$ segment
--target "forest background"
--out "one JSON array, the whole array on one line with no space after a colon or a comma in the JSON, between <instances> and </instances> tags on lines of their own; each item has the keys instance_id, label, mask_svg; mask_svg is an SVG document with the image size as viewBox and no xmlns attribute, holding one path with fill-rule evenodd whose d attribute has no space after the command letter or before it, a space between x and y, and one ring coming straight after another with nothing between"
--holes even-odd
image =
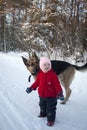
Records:
<instances>
[{"instance_id":1,"label":"forest background","mask_svg":"<svg viewBox=\"0 0 87 130\"><path fill-rule=\"evenodd\" d=\"M63 58L68 57L74 56L76 62L87 62L87 57L83 55L87 55L87 1L85 0L18 0L0 0L0 51L7 53L7 52L12 51L26 51L30 54L32 51L36 51L37 53L42 52L47 52L50 57L55 50L55 60L58 52L60 54Z\"/></svg>"}]
</instances>

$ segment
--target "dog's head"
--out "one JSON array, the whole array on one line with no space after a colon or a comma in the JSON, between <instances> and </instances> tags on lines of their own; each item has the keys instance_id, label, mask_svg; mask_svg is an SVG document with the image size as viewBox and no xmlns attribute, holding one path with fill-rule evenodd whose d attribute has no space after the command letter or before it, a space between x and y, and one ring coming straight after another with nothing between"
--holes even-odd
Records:
<instances>
[{"instance_id":1,"label":"dog's head","mask_svg":"<svg viewBox=\"0 0 87 130\"><path fill-rule=\"evenodd\" d=\"M38 74L39 68L39 59L35 52L31 54L33 55L30 57L28 58L30 59L27 59L22 56L23 62L29 71L33 76L36 76Z\"/></svg>"}]
</instances>

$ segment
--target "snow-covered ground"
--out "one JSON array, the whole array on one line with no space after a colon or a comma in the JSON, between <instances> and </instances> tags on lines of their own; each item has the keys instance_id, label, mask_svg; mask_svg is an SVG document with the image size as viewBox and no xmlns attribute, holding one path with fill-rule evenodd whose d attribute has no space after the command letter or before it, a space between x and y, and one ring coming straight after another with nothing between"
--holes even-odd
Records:
<instances>
[{"instance_id":1,"label":"snow-covered ground","mask_svg":"<svg viewBox=\"0 0 87 130\"><path fill-rule=\"evenodd\" d=\"M33 80L33 77L31 83L28 83L27 78L28 80L29 73L23 63L21 57L22 54L14 53L6 54L0 53L0 130L43 130L41 129L48 130L86 130L87 128L87 72L82 73L76 71L75 79L73 81L72 86L71 84L72 93L70 98L66 105L61 105L59 100L58 102L57 107L57 112L55 124L53 127L50 127L46 125L47 121L46 118L42 119L37 117L39 113L39 104L38 106L39 100L37 92L37 91L32 92L31 94L27 94L25 91L27 87L28 87L32 84Z\"/></svg>"}]
</instances>

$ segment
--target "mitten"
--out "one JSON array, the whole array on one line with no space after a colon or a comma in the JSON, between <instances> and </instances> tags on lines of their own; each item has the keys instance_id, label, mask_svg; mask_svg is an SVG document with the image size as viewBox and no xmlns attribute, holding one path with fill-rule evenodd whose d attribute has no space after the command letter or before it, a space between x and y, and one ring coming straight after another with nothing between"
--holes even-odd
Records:
<instances>
[{"instance_id":1,"label":"mitten","mask_svg":"<svg viewBox=\"0 0 87 130\"><path fill-rule=\"evenodd\" d=\"M26 91L28 94L32 92L32 88L27 88Z\"/></svg>"},{"instance_id":2,"label":"mitten","mask_svg":"<svg viewBox=\"0 0 87 130\"><path fill-rule=\"evenodd\" d=\"M61 93L58 93L57 99L64 100L64 97L63 92L59 92Z\"/></svg>"}]
</instances>

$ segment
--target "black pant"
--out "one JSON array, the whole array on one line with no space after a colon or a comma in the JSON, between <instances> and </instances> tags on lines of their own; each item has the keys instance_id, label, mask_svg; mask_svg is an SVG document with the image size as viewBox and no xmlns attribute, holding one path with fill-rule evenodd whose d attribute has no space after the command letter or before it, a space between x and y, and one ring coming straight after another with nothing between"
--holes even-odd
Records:
<instances>
[{"instance_id":1,"label":"black pant","mask_svg":"<svg viewBox=\"0 0 87 130\"><path fill-rule=\"evenodd\" d=\"M43 116L47 116L47 120L50 121L54 122L55 120L56 115L56 111L57 99L55 98L49 98L51 97L47 98L41 98L40 96L40 103L39 101L40 111L40 115Z\"/></svg>"}]
</instances>

